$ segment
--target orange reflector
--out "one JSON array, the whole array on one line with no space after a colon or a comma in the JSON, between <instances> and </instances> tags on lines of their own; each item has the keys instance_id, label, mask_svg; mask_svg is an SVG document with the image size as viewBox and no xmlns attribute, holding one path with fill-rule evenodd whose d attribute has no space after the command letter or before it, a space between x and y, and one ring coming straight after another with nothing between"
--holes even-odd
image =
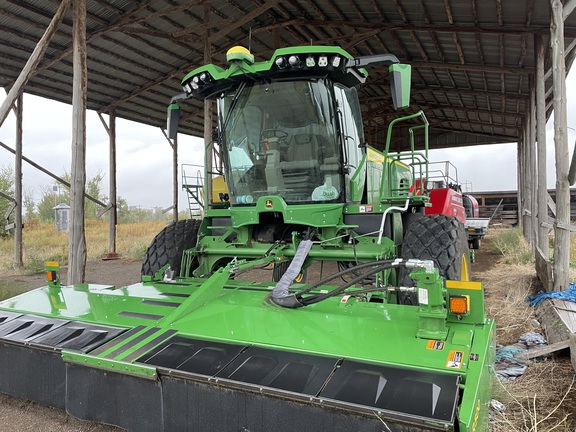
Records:
<instances>
[{"instance_id":1,"label":"orange reflector","mask_svg":"<svg viewBox=\"0 0 576 432\"><path fill-rule=\"evenodd\" d=\"M46 272L47 281L54 282L58 280L58 275L56 271L50 271L50 270Z\"/></svg>"},{"instance_id":2,"label":"orange reflector","mask_svg":"<svg viewBox=\"0 0 576 432\"><path fill-rule=\"evenodd\" d=\"M455 296L450 296L449 301L449 308L451 313L461 315L468 313L468 296L454 295Z\"/></svg>"}]
</instances>

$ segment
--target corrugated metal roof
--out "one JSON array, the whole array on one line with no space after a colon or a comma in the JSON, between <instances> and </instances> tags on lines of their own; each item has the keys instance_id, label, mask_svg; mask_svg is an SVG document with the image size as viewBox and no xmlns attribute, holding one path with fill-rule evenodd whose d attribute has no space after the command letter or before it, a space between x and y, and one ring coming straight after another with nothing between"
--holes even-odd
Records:
<instances>
[{"instance_id":1,"label":"corrugated metal roof","mask_svg":"<svg viewBox=\"0 0 576 432\"><path fill-rule=\"evenodd\" d=\"M209 38L214 63L223 64L226 50L236 44L248 44L248 34L252 31L251 50L259 60L267 59L275 48L292 45L313 44L340 45L356 56L392 52L403 61L413 64L413 110L424 109L431 125L431 147L437 147L518 141L529 102L530 78L534 73L534 36L540 34L549 42L550 11L548 1L458 0L354 0L350 1L294 0L289 1L231 0L226 1L152 0L88 0L88 108L104 112L115 106L118 116L159 127L164 126L166 107L171 97L181 91L179 81L186 72L203 64L205 37ZM57 1L33 0L0 0L0 85L7 87L16 79L59 5ZM28 93L70 103L72 83L72 13L69 9L35 75L25 88ZM371 144L381 146L386 124L394 117L387 88L387 75L384 70L370 69L371 77L361 91L366 131ZM181 132L199 136L203 134L202 106L199 102L187 105ZM565 22L567 56L575 44L576 13ZM551 77L546 83L548 90L552 84Z\"/></svg>"}]
</instances>

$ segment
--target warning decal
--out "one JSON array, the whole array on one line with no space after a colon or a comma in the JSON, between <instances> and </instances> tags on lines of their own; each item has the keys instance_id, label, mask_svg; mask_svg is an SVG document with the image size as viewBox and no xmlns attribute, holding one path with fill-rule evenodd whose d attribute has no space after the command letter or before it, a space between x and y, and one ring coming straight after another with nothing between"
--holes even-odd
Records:
<instances>
[{"instance_id":1,"label":"warning decal","mask_svg":"<svg viewBox=\"0 0 576 432\"><path fill-rule=\"evenodd\" d=\"M434 350L443 350L445 345L445 342L436 340L429 340L427 344L427 349Z\"/></svg>"},{"instance_id":2,"label":"warning decal","mask_svg":"<svg viewBox=\"0 0 576 432\"><path fill-rule=\"evenodd\" d=\"M449 353L448 359L446 365L447 368L458 369L462 368L462 361L464 356L464 352L451 350Z\"/></svg>"}]
</instances>

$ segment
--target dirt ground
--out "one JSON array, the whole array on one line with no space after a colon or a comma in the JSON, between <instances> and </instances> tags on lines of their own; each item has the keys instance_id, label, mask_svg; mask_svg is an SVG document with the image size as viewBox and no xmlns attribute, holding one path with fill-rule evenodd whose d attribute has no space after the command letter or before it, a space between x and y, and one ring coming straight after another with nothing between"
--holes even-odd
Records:
<instances>
[{"instance_id":1,"label":"dirt ground","mask_svg":"<svg viewBox=\"0 0 576 432\"><path fill-rule=\"evenodd\" d=\"M89 432L116 432L122 430L115 427L75 419L61 410L45 407L29 401L6 395L0 393L0 431L24 432L28 431ZM126 285L139 281L140 269L140 261L120 259L107 261L97 260L88 262L86 276L87 282L111 284L119 286ZM17 286L23 291L45 285L43 275L26 276L9 274L0 274L0 283L9 283ZM477 255L476 262L472 267L473 278L481 280L483 273L489 270L496 262L496 257L486 252L484 247ZM65 275L64 268L61 275Z\"/></svg>"},{"instance_id":2,"label":"dirt ground","mask_svg":"<svg viewBox=\"0 0 576 432\"><path fill-rule=\"evenodd\" d=\"M65 411L44 406L19 398L13 397L0 393L0 431L21 432L116 432L124 430L116 427L80 420L67 415ZM123 286L140 281L141 261L126 259L116 260L96 260L87 262L86 275L86 282ZM20 292L46 285L44 274L27 276L21 275L16 275L11 272L0 275L0 283L9 283L16 286ZM65 283L66 269L62 268L61 275Z\"/></svg>"}]
</instances>

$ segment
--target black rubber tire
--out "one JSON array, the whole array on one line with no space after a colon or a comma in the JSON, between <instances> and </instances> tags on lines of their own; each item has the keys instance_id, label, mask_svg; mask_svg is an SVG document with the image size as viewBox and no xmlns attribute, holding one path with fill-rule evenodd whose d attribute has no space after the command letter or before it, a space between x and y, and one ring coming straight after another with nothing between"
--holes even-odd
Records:
<instances>
[{"instance_id":1,"label":"black rubber tire","mask_svg":"<svg viewBox=\"0 0 576 432\"><path fill-rule=\"evenodd\" d=\"M412 221L405 234L402 249L402 259L409 259L432 260L438 269L441 276L447 279L454 280L470 280L470 257L467 234L463 224L454 217L443 215L428 215ZM400 286L414 286L414 281L410 278L408 270L402 269L399 276ZM402 303L414 303L414 296L403 296Z\"/></svg>"},{"instance_id":2,"label":"black rubber tire","mask_svg":"<svg viewBox=\"0 0 576 432\"><path fill-rule=\"evenodd\" d=\"M481 241L479 238L475 238L471 240L470 244L471 248L476 250L480 248Z\"/></svg>"},{"instance_id":3,"label":"black rubber tire","mask_svg":"<svg viewBox=\"0 0 576 432\"><path fill-rule=\"evenodd\" d=\"M197 219L187 219L178 221L167 226L157 234L148 248L143 261L141 274L153 276L159 269L169 263L176 277L180 274L182 256L185 250L196 246L198 231L202 221Z\"/></svg>"},{"instance_id":4,"label":"black rubber tire","mask_svg":"<svg viewBox=\"0 0 576 432\"><path fill-rule=\"evenodd\" d=\"M292 261L285 261L278 263L274 263L273 273L272 277L274 282L278 282L287 270ZM293 282L297 283L305 283L306 279L306 270L301 270Z\"/></svg>"}]
</instances>

